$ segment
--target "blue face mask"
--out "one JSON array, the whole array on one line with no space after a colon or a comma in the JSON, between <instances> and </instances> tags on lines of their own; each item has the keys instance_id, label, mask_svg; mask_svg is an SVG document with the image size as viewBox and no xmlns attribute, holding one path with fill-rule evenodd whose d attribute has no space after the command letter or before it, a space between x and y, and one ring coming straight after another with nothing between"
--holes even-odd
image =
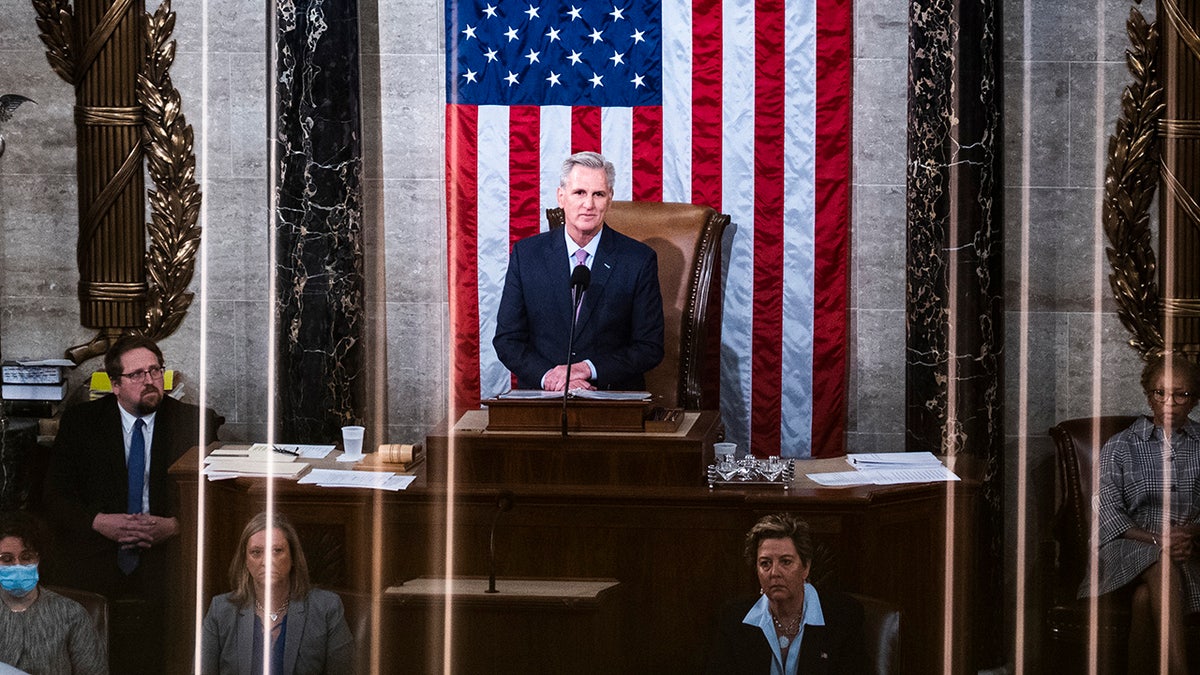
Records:
<instances>
[{"instance_id":1,"label":"blue face mask","mask_svg":"<svg viewBox=\"0 0 1200 675\"><path fill-rule=\"evenodd\" d=\"M39 581L38 564L19 565L0 565L0 588L16 597L23 597L35 588Z\"/></svg>"}]
</instances>

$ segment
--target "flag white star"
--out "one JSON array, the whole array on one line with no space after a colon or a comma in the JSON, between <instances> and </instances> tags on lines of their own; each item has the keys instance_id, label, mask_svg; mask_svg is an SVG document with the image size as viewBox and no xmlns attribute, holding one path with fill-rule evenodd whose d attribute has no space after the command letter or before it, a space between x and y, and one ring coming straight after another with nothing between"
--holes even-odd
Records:
<instances>
[{"instance_id":1,"label":"flag white star","mask_svg":"<svg viewBox=\"0 0 1200 675\"><path fill-rule=\"evenodd\" d=\"M488 61L489 62L499 61L497 57L498 52L493 49L489 48L484 54Z\"/></svg>"},{"instance_id":2,"label":"flag white star","mask_svg":"<svg viewBox=\"0 0 1200 675\"><path fill-rule=\"evenodd\" d=\"M546 33L546 37L548 37L551 43L560 40L560 29L552 28Z\"/></svg>"},{"instance_id":3,"label":"flag white star","mask_svg":"<svg viewBox=\"0 0 1200 675\"><path fill-rule=\"evenodd\" d=\"M476 37L475 31L475 27L467 25L465 29L461 32L466 36L464 41L468 41L472 38Z\"/></svg>"},{"instance_id":4,"label":"flag white star","mask_svg":"<svg viewBox=\"0 0 1200 675\"><path fill-rule=\"evenodd\" d=\"M527 10L524 12L529 17L529 21L539 17L538 9L533 6L534 5L529 5Z\"/></svg>"},{"instance_id":5,"label":"flag white star","mask_svg":"<svg viewBox=\"0 0 1200 675\"><path fill-rule=\"evenodd\" d=\"M568 13L572 21L576 20L581 18L581 10L573 5Z\"/></svg>"},{"instance_id":6,"label":"flag white star","mask_svg":"<svg viewBox=\"0 0 1200 675\"><path fill-rule=\"evenodd\" d=\"M592 33L587 37L591 37L593 41L593 44L602 41L602 35L600 29L594 29Z\"/></svg>"},{"instance_id":7,"label":"flag white star","mask_svg":"<svg viewBox=\"0 0 1200 675\"><path fill-rule=\"evenodd\" d=\"M573 50L568 58L572 63L574 65L579 65L581 62L581 53Z\"/></svg>"},{"instance_id":8,"label":"flag white star","mask_svg":"<svg viewBox=\"0 0 1200 675\"><path fill-rule=\"evenodd\" d=\"M613 62L613 66L623 64L623 53L619 53L614 50L614 54L609 60Z\"/></svg>"},{"instance_id":9,"label":"flag white star","mask_svg":"<svg viewBox=\"0 0 1200 675\"><path fill-rule=\"evenodd\" d=\"M556 72L551 71L549 75L546 79L547 82L549 82L551 87L555 86L560 84L560 77Z\"/></svg>"},{"instance_id":10,"label":"flag white star","mask_svg":"<svg viewBox=\"0 0 1200 675\"><path fill-rule=\"evenodd\" d=\"M623 19L623 10L614 6L613 11L609 13L613 18L613 22L618 21Z\"/></svg>"},{"instance_id":11,"label":"flag white star","mask_svg":"<svg viewBox=\"0 0 1200 675\"><path fill-rule=\"evenodd\" d=\"M539 62L539 58L540 52L536 52L530 49L529 53L525 55L525 58L529 59L530 65L534 63Z\"/></svg>"},{"instance_id":12,"label":"flag white star","mask_svg":"<svg viewBox=\"0 0 1200 675\"><path fill-rule=\"evenodd\" d=\"M504 78L509 84L511 86L519 84L518 76L511 71L509 71L507 76Z\"/></svg>"},{"instance_id":13,"label":"flag white star","mask_svg":"<svg viewBox=\"0 0 1200 675\"><path fill-rule=\"evenodd\" d=\"M602 76L598 74L594 74L590 80L594 88L603 86L602 80Z\"/></svg>"},{"instance_id":14,"label":"flag white star","mask_svg":"<svg viewBox=\"0 0 1200 675\"><path fill-rule=\"evenodd\" d=\"M644 41L644 31L640 30L635 30L633 34L630 36L634 43L640 43Z\"/></svg>"},{"instance_id":15,"label":"flag white star","mask_svg":"<svg viewBox=\"0 0 1200 675\"><path fill-rule=\"evenodd\" d=\"M518 36L515 27L510 26L507 32L505 32L505 36L508 37L509 41L517 40Z\"/></svg>"},{"instance_id":16,"label":"flag white star","mask_svg":"<svg viewBox=\"0 0 1200 675\"><path fill-rule=\"evenodd\" d=\"M635 89L639 88L644 85L644 77L639 74L635 74L634 78L629 81L634 85Z\"/></svg>"},{"instance_id":17,"label":"flag white star","mask_svg":"<svg viewBox=\"0 0 1200 675\"><path fill-rule=\"evenodd\" d=\"M464 76L467 82L471 82L472 83L477 82L476 77L477 73L474 71L468 69Z\"/></svg>"},{"instance_id":18,"label":"flag white star","mask_svg":"<svg viewBox=\"0 0 1200 675\"><path fill-rule=\"evenodd\" d=\"M496 18L497 14L496 13L496 6L490 4L482 10L489 18Z\"/></svg>"}]
</instances>

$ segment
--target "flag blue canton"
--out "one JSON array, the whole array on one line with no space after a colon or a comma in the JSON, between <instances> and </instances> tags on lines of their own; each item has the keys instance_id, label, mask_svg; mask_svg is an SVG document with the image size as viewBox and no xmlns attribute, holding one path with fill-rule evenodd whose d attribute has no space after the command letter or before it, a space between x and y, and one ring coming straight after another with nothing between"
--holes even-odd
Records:
<instances>
[{"instance_id":1,"label":"flag blue canton","mask_svg":"<svg viewBox=\"0 0 1200 675\"><path fill-rule=\"evenodd\" d=\"M661 5L651 0L634 0L623 5L584 0L536 4L523 0L446 0L447 100L450 104L482 105L649 106L662 105Z\"/></svg>"}]
</instances>

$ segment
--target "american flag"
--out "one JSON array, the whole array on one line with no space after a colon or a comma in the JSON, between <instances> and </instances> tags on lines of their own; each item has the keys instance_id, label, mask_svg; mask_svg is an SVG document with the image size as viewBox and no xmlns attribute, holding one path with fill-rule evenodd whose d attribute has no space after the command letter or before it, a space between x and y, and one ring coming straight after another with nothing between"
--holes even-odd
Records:
<instances>
[{"instance_id":1,"label":"american flag","mask_svg":"<svg viewBox=\"0 0 1200 675\"><path fill-rule=\"evenodd\" d=\"M843 453L845 426L852 5L847 0L813 1L630 0L597 1L446 0L446 162L454 405L459 410L508 389L511 379L490 346L511 243L545 229L543 209L555 206L561 161L575 151L598 150L617 166L615 199L702 203L732 216L734 230L725 253L726 273L721 363L722 413L728 438L760 455L827 456Z\"/></svg>"}]
</instances>

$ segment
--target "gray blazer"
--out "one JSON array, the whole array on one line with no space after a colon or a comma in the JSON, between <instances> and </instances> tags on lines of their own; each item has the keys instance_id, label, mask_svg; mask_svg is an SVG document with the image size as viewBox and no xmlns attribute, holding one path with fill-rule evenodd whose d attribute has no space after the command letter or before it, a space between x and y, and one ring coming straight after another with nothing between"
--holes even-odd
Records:
<instances>
[{"instance_id":1,"label":"gray blazer","mask_svg":"<svg viewBox=\"0 0 1200 675\"><path fill-rule=\"evenodd\" d=\"M341 598L335 593L314 588L302 601L292 602L288 609L284 653L284 672L292 675L353 674L353 641L345 618ZM203 623L201 675L251 675L255 614L253 607L241 608L231 603L228 593L214 597Z\"/></svg>"}]
</instances>

